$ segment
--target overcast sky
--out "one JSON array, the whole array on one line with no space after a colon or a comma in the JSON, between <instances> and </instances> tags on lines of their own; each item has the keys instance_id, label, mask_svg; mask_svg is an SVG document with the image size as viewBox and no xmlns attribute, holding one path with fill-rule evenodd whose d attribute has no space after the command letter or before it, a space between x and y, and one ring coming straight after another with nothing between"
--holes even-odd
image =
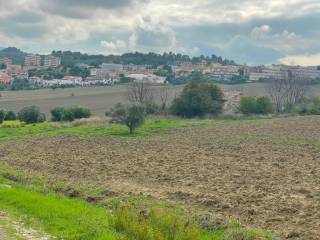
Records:
<instances>
[{"instance_id":1,"label":"overcast sky","mask_svg":"<svg viewBox=\"0 0 320 240\"><path fill-rule=\"evenodd\" d=\"M134 51L140 51L147 52L151 51L160 53L169 51L185 53L191 55L209 55L214 54L233 59L239 63L256 64L265 64L281 62L292 64L311 65L320 65L320 0L188 0L62 0L0 0L0 47L15 46L29 52L49 53L53 50L70 50L90 53L117 54Z\"/></svg>"}]
</instances>

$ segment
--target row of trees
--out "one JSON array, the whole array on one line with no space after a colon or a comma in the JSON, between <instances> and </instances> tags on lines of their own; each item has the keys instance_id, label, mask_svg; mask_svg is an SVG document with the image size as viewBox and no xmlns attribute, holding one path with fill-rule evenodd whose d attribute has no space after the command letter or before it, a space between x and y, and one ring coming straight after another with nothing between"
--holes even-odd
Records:
<instances>
[{"instance_id":1,"label":"row of trees","mask_svg":"<svg viewBox=\"0 0 320 240\"><path fill-rule=\"evenodd\" d=\"M32 124L46 121L46 115L40 111L39 107L33 106L29 106L31 107L26 107L22 109L16 114L15 112L11 111L0 110L0 125L4 121L10 121L19 120L28 124ZM91 113L89 109L81 107L73 107L67 108L61 107L57 107L51 110L52 121L72 121L76 119L87 118L91 117Z\"/></svg>"},{"instance_id":2,"label":"row of trees","mask_svg":"<svg viewBox=\"0 0 320 240\"><path fill-rule=\"evenodd\" d=\"M3 123L3 121L10 121L19 120L28 124L36 123L40 122L44 122L46 119L46 117L44 113L41 113L39 108L35 106L30 106L32 107L27 107L23 108L16 114L15 112L11 111L0 110L0 123Z\"/></svg>"},{"instance_id":3,"label":"row of trees","mask_svg":"<svg viewBox=\"0 0 320 240\"><path fill-rule=\"evenodd\" d=\"M102 55L95 55L83 54L79 52L63 51L53 51L52 55L60 57L64 66L71 66L77 64L82 63L94 66L98 66L105 62L114 63L130 64L143 65L149 65L152 67L163 65L170 65L174 64L178 62L191 62L195 64L200 62L205 61L209 64L214 63L220 63L224 65L235 65L235 62L215 55L207 56L202 55L197 57L191 57L187 55L179 54L172 53L172 52L160 54L149 52L151 53L142 53L138 52L132 53L128 53L121 55L110 55L106 56Z\"/></svg>"}]
</instances>

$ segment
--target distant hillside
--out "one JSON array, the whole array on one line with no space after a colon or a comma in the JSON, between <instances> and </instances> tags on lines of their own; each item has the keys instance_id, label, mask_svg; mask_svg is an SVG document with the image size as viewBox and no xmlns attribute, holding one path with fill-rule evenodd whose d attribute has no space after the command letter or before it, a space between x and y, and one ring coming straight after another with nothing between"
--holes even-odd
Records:
<instances>
[{"instance_id":1,"label":"distant hillside","mask_svg":"<svg viewBox=\"0 0 320 240\"><path fill-rule=\"evenodd\" d=\"M11 59L12 59L13 63L16 64L23 64L24 62L25 56L28 54L14 47L10 47L0 50L0 57L7 57Z\"/></svg>"},{"instance_id":2,"label":"distant hillside","mask_svg":"<svg viewBox=\"0 0 320 240\"><path fill-rule=\"evenodd\" d=\"M86 64L94 66L98 66L103 63L120 63L125 64L148 65L154 66L165 65L170 65L179 62L186 62L199 63L204 60L208 63L220 63L224 65L237 65L233 60L223 59L222 57L214 55L210 56L189 57L188 55L177 54L173 53L165 53L161 54L151 53L141 53L137 52L133 53L126 53L122 55L110 55L106 56L102 55L93 55L83 54L79 52L63 51L53 51L52 54L56 56L61 58L62 64L66 66L73 65L79 63Z\"/></svg>"},{"instance_id":3,"label":"distant hillside","mask_svg":"<svg viewBox=\"0 0 320 240\"><path fill-rule=\"evenodd\" d=\"M200 63L205 60L208 63L219 63L225 65L237 65L233 60L224 59L220 56L213 55L209 56L190 57L190 56L181 54L169 53L158 54L154 53L141 53L137 52L133 53L126 53L122 55L94 55L84 54L79 52L63 51L53 51L52 54L53 55L61 58L62 65L67 66L72 66L78 64L85 64L93 66L98 66L104 63L118 63L125 64L148 65L154 66L165 65L171 65L180 62ZM25 59L26 53L14 47L10 47L0 50L0 57L6 57L11 58L14 64L23 64Z\"/></svg>"}]
</instances>

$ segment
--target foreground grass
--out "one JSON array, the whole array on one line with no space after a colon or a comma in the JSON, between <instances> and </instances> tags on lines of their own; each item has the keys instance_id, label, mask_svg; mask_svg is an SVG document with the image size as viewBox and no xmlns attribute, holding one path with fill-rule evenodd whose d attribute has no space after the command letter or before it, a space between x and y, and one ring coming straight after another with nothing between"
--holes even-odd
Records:
<instances>
[{"instance_id":1,"label":"foreground grass","mask_svg":"<svg viewBox=\"0 0 320 240\"><path fill-rule=\"evenodd\" d=\"M105 122L95 123L90 123L90 122L82 124L72 123L59 123L47 122L15 128L4 128L0 126L0 140L21 138L25 137L40 136L69 135L94 136L100 137L109 136L138 137L160 132L164 132L171 129L196 126L213 125L245 125L254 124L271 120L269 119L237 120L211 120L189 119L148 119L140 128L135 131L135 133L130 135L126 126L114 124L109 124Z\"/></svg>"},{"instance_id":2,"label":"foreground grass","mask_svg":"<svg viewBox=\"0 0 320 240\"><path fill-rule=\"evenodd\" d=\"M40 187L44 182L38 179L30 180L26 186L0 176L0 211L4 211L14 218L21 219L28 225L36 229L40 229L57 239L74 240L210 240L230 240L234 239L253 240L259 237L264 237L264 239L272 239L271 235L263 232L255 231L248 231L237 224L232 224L225 227L216 226L215 231L207 231L199 227L195 218L191 218L182 210L178 207L157 202L153 200L142 197L120 198L109 199L104 206L93 205L80 199L68 198L60 194L51 192ZM23 176L17 173L15 176ZM9 172L6 173L9 178Z\"/></svg>"}]
</instances>

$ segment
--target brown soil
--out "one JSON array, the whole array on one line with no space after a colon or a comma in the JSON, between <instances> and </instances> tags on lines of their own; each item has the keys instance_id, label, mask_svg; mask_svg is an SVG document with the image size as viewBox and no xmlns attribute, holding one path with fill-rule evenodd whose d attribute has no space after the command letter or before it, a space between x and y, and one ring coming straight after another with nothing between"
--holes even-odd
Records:
<instances>
[{"instance_id":1,"label":"brown soil","mask_svg":"<svg viewBox=\"0 0 320 240\"><path fill-rule=\"evenodd\" d=\"M279 119L254 125L233 125L186 128L155 136L128 139L67 136L23 140L0 143L0 159L15 169L21 169L36 175L65 181L72 184L85 183L103 187L108 191L142 193L161 198L176 200L187 205L213 211L228 217L239 219L241 223L249 227L272 231L279 235L284 239L302 239L315 240L320 238L320 118L316 117Z\"/></svg>"}]
</instances>

